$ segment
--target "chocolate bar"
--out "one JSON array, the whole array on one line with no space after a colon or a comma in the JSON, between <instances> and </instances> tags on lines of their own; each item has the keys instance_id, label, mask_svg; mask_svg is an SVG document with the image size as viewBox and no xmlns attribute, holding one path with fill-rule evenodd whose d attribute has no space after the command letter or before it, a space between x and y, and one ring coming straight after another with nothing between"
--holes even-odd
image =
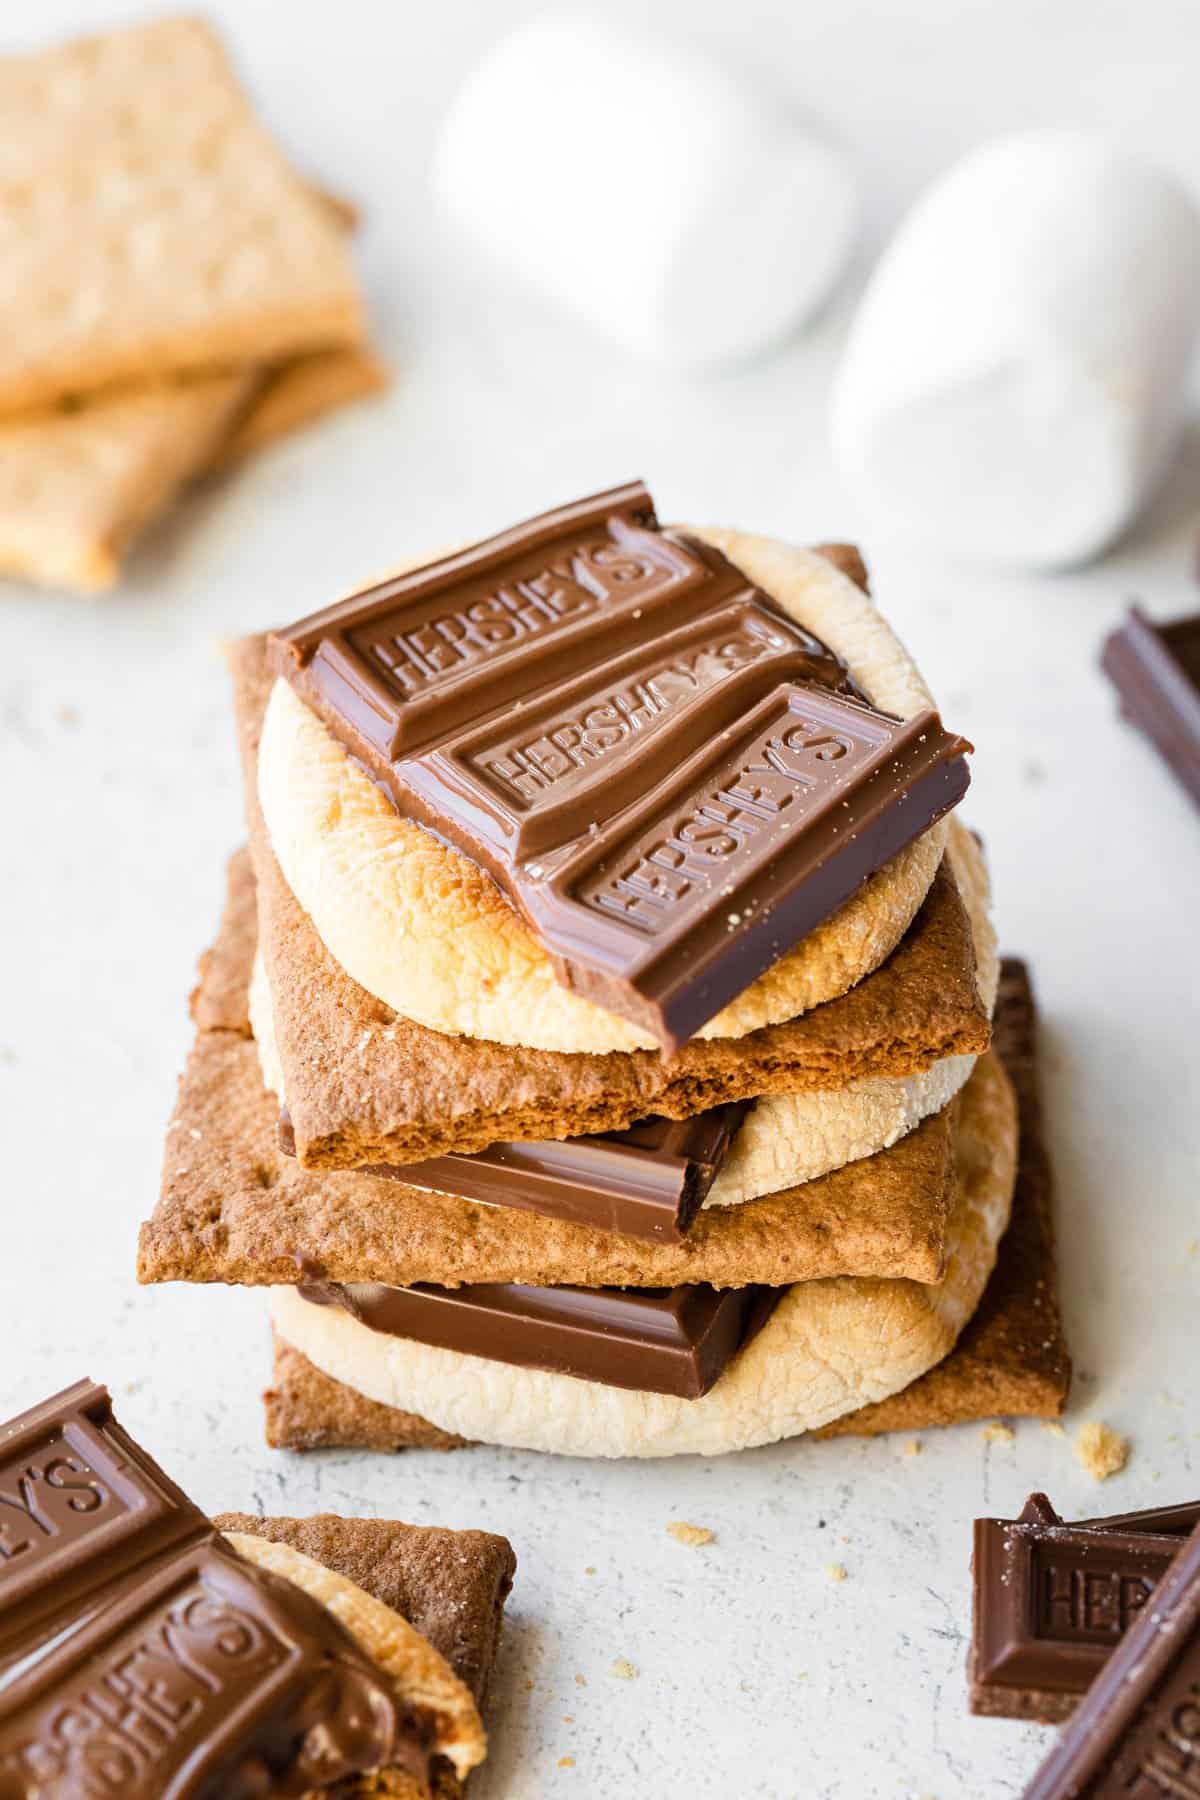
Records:
<instances>
[{"instance_id":1,"label":"chocolate bar","mask_svg":"<svg viewBox=\"0 0 1200 1800\"><path fill-rule=\"evenodd\" d=\"M192 1795L244 1800L267 1793L323 1791L341 1780L400 1762L424 1780L428 1762L418 1721L400 1717L391 1686L330 1613L293 1585L238 1558L202 1514L113 1419L107 1390L85 1380L0 1427L0 1796L57 1800L116 1794L135 1800Z\"/></svg>"},{"instance_id":2,"label":"chocolate bar","mask_svg":"<svg viewBox=\"0 0 1200 1800\"><path fill-rule=\"evenodd\" d=\"M1017 1521L976 1520L974 1550L975 1605L971 1666L970 1710L983 1715L1059 1721L1069 1717L1156 1588L1180 1547L1179 1516L1193 1508L1173 1508L1165 1530L1161 1511L1090 1523L1064 1523L1043 1495L1033 1495Z\"/></svg>"},{"instance_id":3,"label":"chocolate bar","mask_svg":"<svg viewBox=\"0 0 1200 1800\"><path fill-rule=\"evenodd\" d=\"M1100 664L1120 694L1122 715L1148 736L1193 799L1200 806L1200 613L1156 626L1135 605L1124 625L1107 637Z\"/></svg>"},{"instance_id":4,"label":"chocolate bar","mask_svg":"<svg viewBox=\"0 0 1200 1800\"><path fill-rule=\"evenodd\" d=\"M1200 1795L1200 1526L1188 1538L1176 1541L1177 1554L1155 1591L1153 1605L1144 1606L1082 1701L1025 1795L1030 1800L1196 1800Z\"/></svg>"},{"instance_id":5,"label":"chocolate bar","mask_svg":"<svg viewBox=\"0 0 1200 1800\"><path fill-rule=\"evenodd\" d=\"M535 1287L512 1284L479 1284L450 1289L426 1285L402 1288L373 1283L343 1284L321 1282L302 1285L299 1293L309 1302L339 1306L371 1330L470 1355L572 1376L609 1386L698 1398L709 1390L732 1359L764 1325L783 1290L759 1287L719 1290L699 1283L666 1289Z\"/></svg>"},{"instance_id":6,"label":"chocolate bar","mask_svg":"<svg viewBox=\"0 0 1200 1800\"><path fill-rule=\"evenodd\" d=\"M269 659L403 813L457 847L495 879L546 947L563 984L647 1030L671 1052L961 798L969 780L962 739L946 734L933 711L902 722L872 709L837 656L766 597L713 547L659 528L648 492L634 483L544 515L482 544L361 593L271 636Z\"/></svg>"},{"instance_id":7,"label":"chocolate bar","mask_svg":"<svg viewBox=\"0 0 1200 1800\"><path fill-rule=\"evenodd\" d=\"M682 1243L716 1176L752 1102L729 1102L682 1121L651 1117L622 1132L535 1142L498 1143L476 1154L450 1154L409 1165L368 1165L363 1172L475 1201L484 1205L528 1211L650 1241ZM295 1156L295 1135L285 1107L280 1114L279 1141L284 1153Z\"/></svg>"}]
</instances>

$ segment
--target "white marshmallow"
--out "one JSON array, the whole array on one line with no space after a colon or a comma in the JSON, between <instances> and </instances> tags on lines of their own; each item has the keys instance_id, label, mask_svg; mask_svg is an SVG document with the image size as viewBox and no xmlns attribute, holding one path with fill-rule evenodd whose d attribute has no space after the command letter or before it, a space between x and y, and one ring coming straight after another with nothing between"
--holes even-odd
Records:
<instances>
[{"instance_id":1,"label":"white marshmallow","mask_svg":"<svg viewBox=\"0 0 1200 1800\"><path fill-rule=\"evenodd\" d=\"M641 356L683 365L746 357L781 336L821 304L844 266L856 232L855 187L843 157L775 103L704 59L587 12L553 11L520 26L487 54L469 76L442 125L433 168L434 195L456 231L498 268Z\"/></svg>"},{"instance_id":2,"label":"white marshmallow","mask_svg":"<svg viewBox=\"0 0 1200 1800\"><path fill-rule=\"evenodd\" d=\"M1094 555L1128 524L1155 483L1176 443L1186 374L1200 316L1200 216L1175 183L1144 162L1074 133L1040 132L1005 138L970 154L927 192L902 225L875 271L855 322L834 389L832 424L835 454L844 477L873 523L958 551L1031 567L1068 564Z\"/></svg>"}]
</instances>

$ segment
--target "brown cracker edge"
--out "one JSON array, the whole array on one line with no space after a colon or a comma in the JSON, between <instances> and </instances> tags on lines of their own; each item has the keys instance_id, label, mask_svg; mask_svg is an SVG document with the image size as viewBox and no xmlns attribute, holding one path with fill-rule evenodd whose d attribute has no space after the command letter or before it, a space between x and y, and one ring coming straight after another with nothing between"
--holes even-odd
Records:
<instances>
[{"instance_id":1,"label":"brown cracker edge","mask_svg":"<svg viewBox=\"0 0 1200 1800\"><path fill-rule=\"evenodd\" d=\"M1044 1147L1036 1072L1033 997L1025 964L1005 958L995 1021L995 1044L1017 1091L1021 1125L1020 1158L1012 1221L1002 1241L997 1264L977 1312L947 1359L897 1395L849 1414L810 1435L821 1439L920 1430L1004 1415L1054 1417L1063 1411L1069 1391L1071 1369L1058 1300L1049 1161ZM317 1370L300 1352L276 1338L274 1384L267 1396L267 1442L278 1448L450 1449L462 1444L425 1421L369 1400Z\"/></svg>"}]
</instances>

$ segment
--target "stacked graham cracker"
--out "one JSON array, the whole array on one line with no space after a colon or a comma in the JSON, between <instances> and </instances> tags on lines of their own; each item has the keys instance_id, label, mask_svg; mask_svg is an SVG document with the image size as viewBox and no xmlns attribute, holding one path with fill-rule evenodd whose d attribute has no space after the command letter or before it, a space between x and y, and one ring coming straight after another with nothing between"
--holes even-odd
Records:
<instances>
[{"instance_id":1,"label":"stacked graham cracker","mask_svg":"<svg viewBox=\"0 0 1200 1800\"><path fill-rule=\"evenodd\" d=\"M115 584L126 552L191 480L237 460L326 410L380 388L384 372L371 352L349 247L353 210L305 185L259 123L211 29L195 19L168 19L0 61L0 263L6 272L0 302L0 574L88 592Z\"/></svg>"},{"instance_id":2,"label":"stacked graham cracker","mask_svg":"<svg viewBox=\"0 0 1200 1800\"><path fill-rule=\"evenodd\" d=\"M1062 1408L1068 1373L1056 1299L1047 1171L1039 1134L1030 989L1021 964L997 962L982 848L948 811L965 785L964 745L942 731L919 673L869 597L859 559L722 530L662 531L638 485L557 511L234 650L233 668L251 847L232 862L228 908L192 1001L198 1036L168 1135L161 1203L142 1233L140 1277L270 1286L277 1351L267 1435L277 1445L449 1446L467 1439L608 1456L724 1452L803 1433L871 1432Z\"/></svg>"}]
</instances>

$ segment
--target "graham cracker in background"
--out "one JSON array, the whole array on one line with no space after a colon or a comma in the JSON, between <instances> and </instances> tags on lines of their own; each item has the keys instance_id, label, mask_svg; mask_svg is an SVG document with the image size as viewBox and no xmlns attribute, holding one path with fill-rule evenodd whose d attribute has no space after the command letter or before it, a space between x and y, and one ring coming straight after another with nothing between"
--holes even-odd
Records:
<instances>
[{"instance_id":1,"label":"graham cracker in background","mask_svg":"<svg viewBox=\"0 0 1200 1800\"><path fill-rule=\"evenodd\" d=\"M125 383L143 383L161 376L281 361L296 353L361 343L364 328L361 301L343 226L293 171L255 116L215 33L201 20L177 18L141 24L35 54L0 58L0 268L0 414L29 409Z\"/></svg>"},{"instance_id":2,"label":"graham cracker in background","mask_svg":"<svg viewBox=\"0 0 1200 1800\"><path fill-rule=\"evenodd\" d=\"M312 352L268 372L256 366L230 373L148 384L0 422L0 575L83 593L112 589L120 579L123 557L190 483L209 474L218 475L337 408L382 391L389 380L383 363L367 348Z\"/></svg>"}]
</instances>

